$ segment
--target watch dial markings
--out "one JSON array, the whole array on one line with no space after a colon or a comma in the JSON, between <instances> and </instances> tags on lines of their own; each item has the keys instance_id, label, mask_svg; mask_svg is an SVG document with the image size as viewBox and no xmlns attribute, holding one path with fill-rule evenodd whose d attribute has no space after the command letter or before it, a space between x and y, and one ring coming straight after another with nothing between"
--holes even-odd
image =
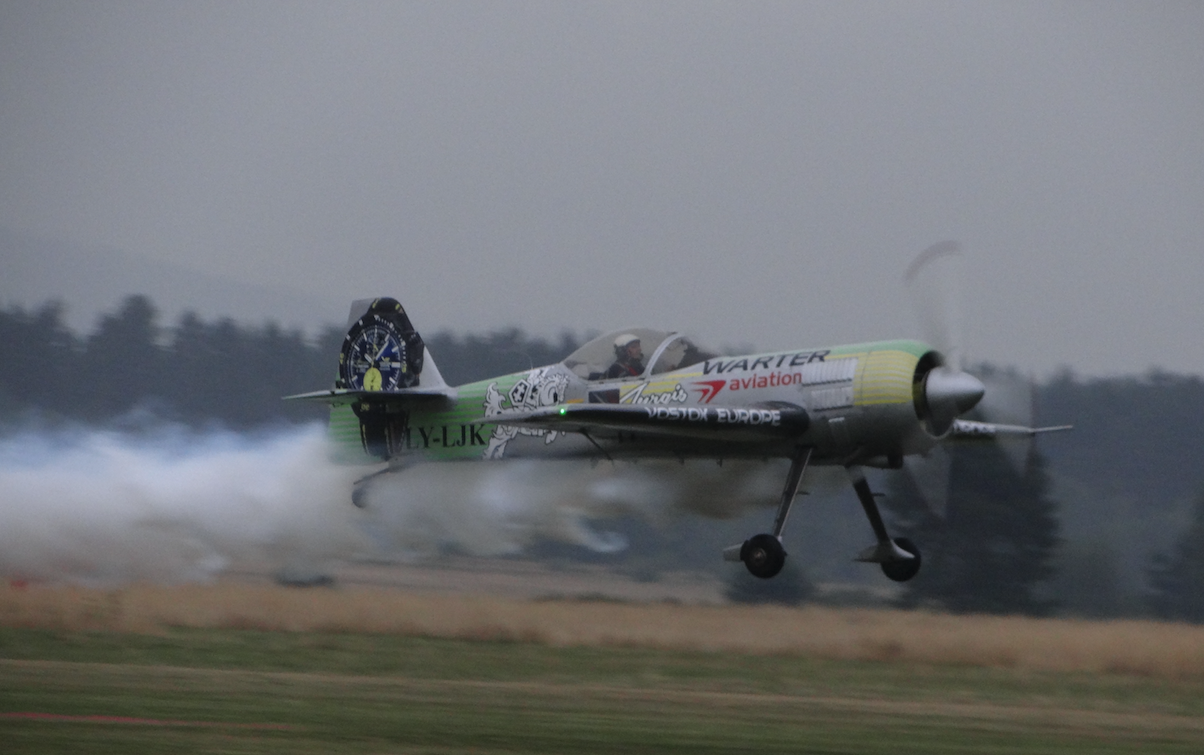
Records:
<instances>
[{"instance_id":1,"label":"watch dial markings","mask_svg":"<svg viewBox=\"0 0 1204 755\"><path fill-rule=\"evenodd\" d=\"M405 358L405 344L400 335L390 323L381 321L366 323L361 320L359 333L353 332L348 334L344 362L345 368L344 381L351 389L372 390L392 390L397 388L402 377L408 370Z\"/></svg>"}]
</instances>

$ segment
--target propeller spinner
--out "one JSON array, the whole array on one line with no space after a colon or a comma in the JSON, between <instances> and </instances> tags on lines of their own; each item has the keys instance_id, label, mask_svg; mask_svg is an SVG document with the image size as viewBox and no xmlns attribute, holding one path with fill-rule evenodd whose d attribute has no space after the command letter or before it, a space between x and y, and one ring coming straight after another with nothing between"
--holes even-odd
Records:
<instances>
[{"instance_id":1,"label":"propeller spinner","mask_svg":"<svg viewBox=\"0 0 1204 755\"><path fill-rule=\"evenodd\" d=\"M970 374L944 366L939 366L929 370L923 379L920 416L926 420L932 433L938 437L942 436L949 432L958 416L974 408L985 395L985 387L982 382Z\"/></svg>"}]
</instances>

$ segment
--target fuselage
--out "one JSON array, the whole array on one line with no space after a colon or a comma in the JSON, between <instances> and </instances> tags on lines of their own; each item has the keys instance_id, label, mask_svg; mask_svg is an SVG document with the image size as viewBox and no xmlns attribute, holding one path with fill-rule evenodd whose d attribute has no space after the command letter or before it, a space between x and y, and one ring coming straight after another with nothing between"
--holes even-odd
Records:
<instances>
[{"instance_id":1,"label":"fuselage","mask_svg":"<svg viewBox=\"0 0 1204 755\"><path fill-rule=\"evenodd\" d=\"M489 460L538 457L649 458L743 458L791 457L801 445L813 448L812 464L900 465L903 455L926 452L937 440L924 424L917 388L926 371L940 363L940 356L924 343L907 339L737 356L712 357L670 370L647 369L641 376L608 379L572 360L459 386L451 398L417 404L378 420L387 423L383 452L378 441L374 457L366 453L366 425L350 405L332 408L331 432L349 460L405 462L409 460ZM664 411L708 409L717 412L746 412L732 420L773 422L775 409L805 410L805 431L791 435L760 434L745 441L699 437L665 437L647 433L601 429L587 435L493 423L488 420L547 407L582 403L639 405Z\"/></svg>"}]
</instances>

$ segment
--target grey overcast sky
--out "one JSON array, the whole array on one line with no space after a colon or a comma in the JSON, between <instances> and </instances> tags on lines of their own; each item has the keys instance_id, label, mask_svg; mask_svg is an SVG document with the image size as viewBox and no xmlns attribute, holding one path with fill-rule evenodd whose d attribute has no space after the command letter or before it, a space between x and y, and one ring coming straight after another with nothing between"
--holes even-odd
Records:
<instances>
[{"instance_id":1,"label":"grey overcast sky","mask_svg":"<svg viewBox=\"0 0 1204 755\"><path fill-rule=\"evenodd\" d=\"M1047 375L1065 365L1084 375L1133 374L1154 367L1204 374L1204 2L544 3L533 2L290 2L1 2L0 7L0 225L22 233L175 262L238 280L291 287L330 303L329 321L341 321L351 298L389 294L402 299L420 330L486 330L515 324L539 335L640 324L690 330L709 343L779 348L918 335L900 277L913 256L934 242L957 238L966 250L964 337L967 355Z\"/></svg>"}]
</instances>

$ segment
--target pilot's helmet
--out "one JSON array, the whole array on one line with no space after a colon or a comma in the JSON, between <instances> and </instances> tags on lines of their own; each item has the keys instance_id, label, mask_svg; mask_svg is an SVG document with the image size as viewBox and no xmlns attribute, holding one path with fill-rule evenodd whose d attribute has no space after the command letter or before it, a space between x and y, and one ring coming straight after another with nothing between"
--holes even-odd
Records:
<instances>
[{"instance_id":1,"label":"pilot's helmet","mask_svg":"<svg viewBox=\"0 0 1204 755\"><path fill-rule=\"evenodd\" d=\"M615 354L620 357L625 357L627 347L633 343L639 342L640 338L636 335L630 333L626 333L616 337L614 344Z\"/></svg>"}]
</instances>

